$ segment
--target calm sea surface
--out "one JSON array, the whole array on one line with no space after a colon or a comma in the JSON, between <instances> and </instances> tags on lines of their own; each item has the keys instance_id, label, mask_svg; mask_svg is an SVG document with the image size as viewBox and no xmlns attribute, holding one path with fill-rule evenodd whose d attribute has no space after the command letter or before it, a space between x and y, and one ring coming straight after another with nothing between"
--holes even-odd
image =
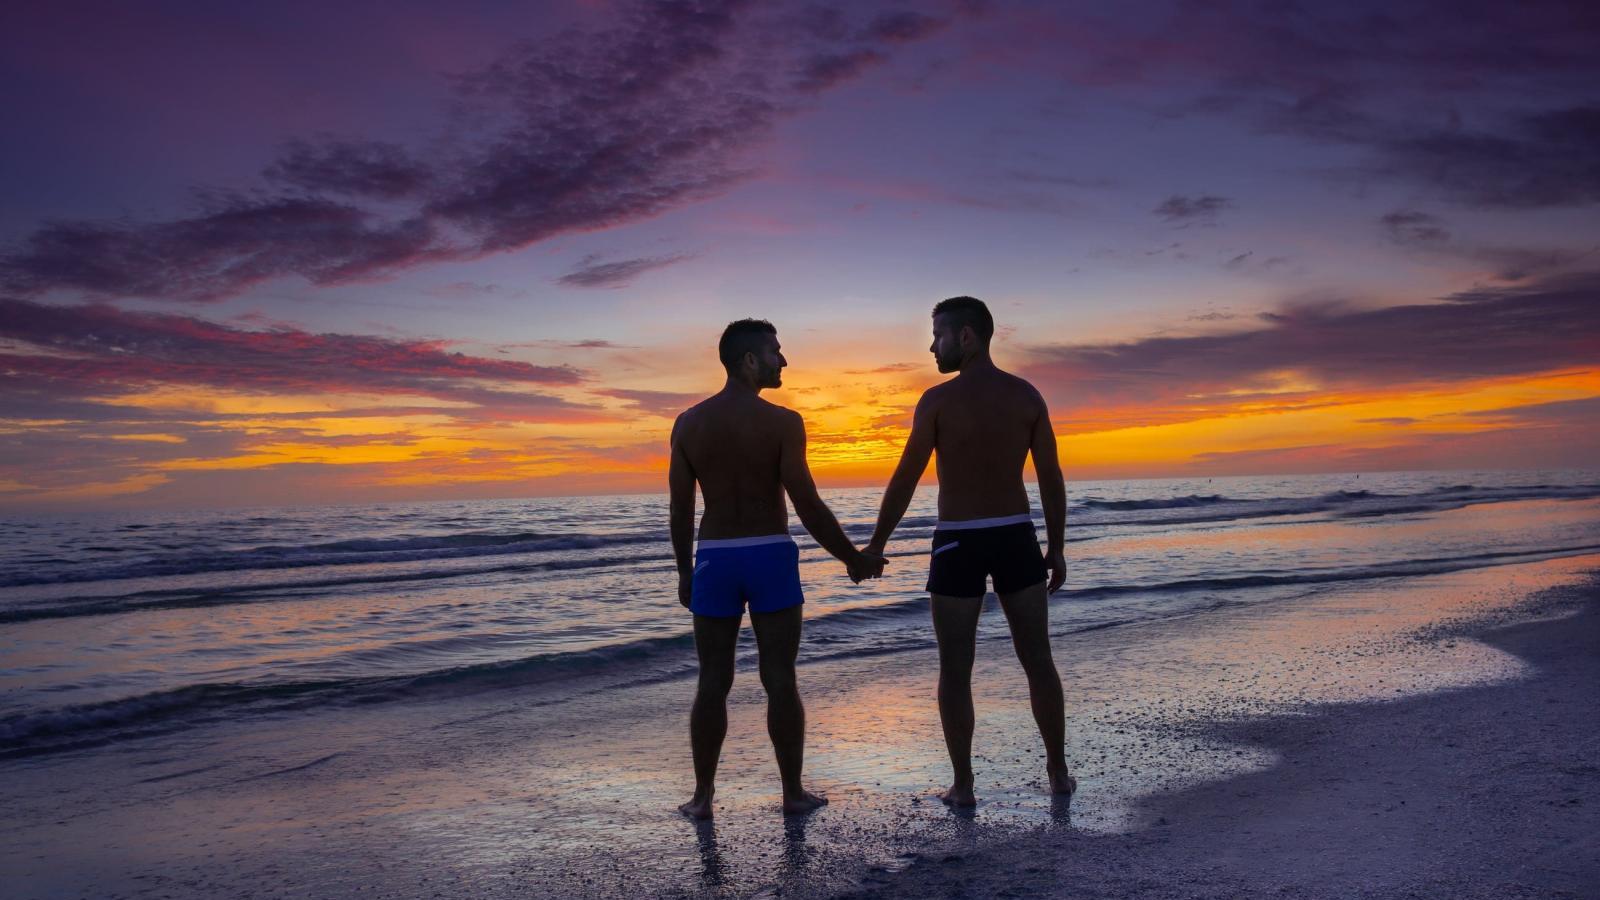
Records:
<instances>
[{"instance_id":1,"label":"calm sea surface","mask_svg":"<svg viewBox=\"0 0 1600 900\"><path fill-rule=\"evenodd\" d=\"M0 529L0 756L24 756L97 746L216 720L506 688L587 691L682 675L694 666L689 614L677 604L663 494L545 499L4 519ZM1069 580L1051 607L1053 632L1077 632L1243 604L1284 601L1332 583L1399 578L1600 550L1600 471L1410 473L1069 483ZM808 604L803 660L888 653L930 645L923 585L935 494L920 491L890 547L891 565L883 579L858 586L796 526ZM824 491L830 506L858 543L870 533L880 490ZM986 617L984 629L1005 628L1000 617Z\"/></svg>"}]
</instances>

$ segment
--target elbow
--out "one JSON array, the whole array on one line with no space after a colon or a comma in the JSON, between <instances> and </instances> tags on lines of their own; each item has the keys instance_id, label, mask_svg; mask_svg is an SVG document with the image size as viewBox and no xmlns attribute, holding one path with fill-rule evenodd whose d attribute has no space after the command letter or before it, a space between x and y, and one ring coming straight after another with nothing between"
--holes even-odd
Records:
<instances>
[{"instance_id":1,"label":"elbow","mask_svg":"<svg viewBox=\"0 0 1600 900\"><path fill-rule=\"evenodd\" d=\"M808 527L818 519L818 505L808 500L800 500L791 498L791 503L795 514L802 524Z\"/></svg>"}]
</instances>

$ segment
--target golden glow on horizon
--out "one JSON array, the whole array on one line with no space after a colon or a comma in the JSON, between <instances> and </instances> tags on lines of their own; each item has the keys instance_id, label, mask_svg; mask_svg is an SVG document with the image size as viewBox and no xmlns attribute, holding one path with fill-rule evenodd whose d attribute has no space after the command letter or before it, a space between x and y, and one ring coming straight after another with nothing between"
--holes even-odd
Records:
<instances>
[{"instance_id":1,"label":"golden glow on horizon","mask_svg":"<svg viewBox=\"0 0 1600 900\"><path fill-rule=\"evenodd\" d=\"M0 494L41 502L89 501L134 495L171 483L178 473L257 471L272 479L274 466L337 466L339 473L321 477L350 490L403 487L433 497L443 485L505 485L499 495L658 490L663 485L670 416L631 409L617 410L613 418L557 422L493 421L493 411L466 405L467 415L453 416L431 398L405 398L405 403L427 404L429 412L410 414L394 397L221 394L158 388L116 401L120 405L148 404L174 414L159 432L99 435L133 447L216 446L195 440L194 433L227 438L225 452L172 459L161 455L105 472L103 480L72 482L43 473L33 485L14 478L0 484ZM1299 453L1296 465L1338 464L1341 454L1416 447L1447 438L1513 428L1537 432L1543 424L1496 411L1600 396L1600 371L1568 372L1381 391L1317 392L1308 380L1285 371L1267 388L1205 394L1183 402L1070 410L1056 423L1059 447L1070 477L1158 477L1220 471L1230 454ZM839 367L798 373L765 397L801 412L807 422L809 459L821 486L871 485L885 483L899 457L917 398L935 377L925 370L890 367L872 371ZM205 420L193 413L204 407L237 418Z\"/></svg>"},{"instance_id":2,"label":"golden glow on horizon","mask_svg":"<svg viewBox=\"0 0 1600 900\"><path fill-rule=\"evenodd\" d=\"M1073 465L1102 466L1169 466L1177 469L1202 454L1327 445L1349 448L1379 447L1394 443L1395 438L1412 439L1435 435L1492 431L1504 425L1483 413L1520 406L1600 396L1600 372L1557 374L1503 382L1479 382L1468 385L1366 397L1326 398L1313 408L1263 411L1243 409L1183 422L1077 433L1058 438L1063 458ZM1396 425L1398 420L1414 420L1410 425Z\"/></svg>"}]
</instances>

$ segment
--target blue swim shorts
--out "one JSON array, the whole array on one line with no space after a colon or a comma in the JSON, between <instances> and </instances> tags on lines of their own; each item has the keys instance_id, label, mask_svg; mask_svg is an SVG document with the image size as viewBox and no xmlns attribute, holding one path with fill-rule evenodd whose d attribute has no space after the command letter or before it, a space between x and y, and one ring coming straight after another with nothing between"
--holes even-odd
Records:
<instances>
[{"instance_id":1,"label":"blue swim shorts","mask_svg":"<svg viewBox=\"0 0 1600 900\"><path fill-rule=\"evenodd\" d=\"M742 615L746 602L752 613L772 613L804 602L798 571L799 548L787 533L756 537L700 541L696 551L690 610L697 615L712 617L733 617Z\"/></svg>"}]
</instances>

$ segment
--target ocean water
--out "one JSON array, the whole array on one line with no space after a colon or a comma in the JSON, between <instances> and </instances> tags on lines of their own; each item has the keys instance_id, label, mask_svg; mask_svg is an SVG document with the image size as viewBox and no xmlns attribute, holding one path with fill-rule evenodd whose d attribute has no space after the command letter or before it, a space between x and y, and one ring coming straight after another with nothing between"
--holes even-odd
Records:
<instances>
[{"instance_id":1,"label":"ocean water","mask_svg":"<svg viewBox=\"0 0 1600 900\"><path fill-rule=\"evenodd\" d=\"M663 495L642 495L3 519L0 528L0 758L67 753L223 721L504 690L565 696L684 676L694 668L690 616L677 602ZM1257 603L1286 602L1330 584L1412 577L1600 551L1600 471L1407 473L1069 483L1068 581L1050 607L1053 633L1082 632ZM802 662L894 653L931 646L923 585L936 493L922 489L895 536L885 578L858 586L795 525L807 598ZM825 490L825 499L857 542L871 533L879 489ZM1002 617L988 616L981 637L1004 633Z\"/></svg>"}]
</instances>

